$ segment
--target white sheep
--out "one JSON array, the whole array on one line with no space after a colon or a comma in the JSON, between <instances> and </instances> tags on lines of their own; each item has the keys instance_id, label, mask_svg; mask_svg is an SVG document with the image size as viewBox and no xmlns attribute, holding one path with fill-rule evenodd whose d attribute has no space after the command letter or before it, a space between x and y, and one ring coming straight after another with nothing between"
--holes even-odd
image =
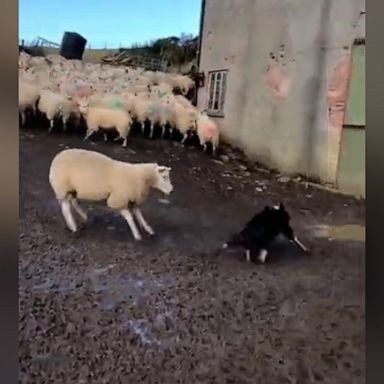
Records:
<instances>
[{"instance_id":1,"label":"white sheep","mask_svg":"<svg viewBox=\"0 0 384 384\"><path fill-rule=\"evenodd\" d=\"M24 125L26 121L26 117L25 113L28 108L32 109L34 115L36 111L36 105L39 99L40 95L40 88L37 86L21 80L19 80L18 88L19 106L19 111L21 118L22 125Z\"/></svg>"},{"instance_id":2,"label":"white sheep","mask_svg":"<svg viewBox=\"0 0 384 384\"><path fill-rule=\"evenodd\" d=\"M205 112L198 113L197 122L197 135L199 139L200 145L202 145L205 152L208 143L209 141L212 145L212 153L215 153L219 145L219 130L217 124L211 119L209 117Z\"/></svg>"},{"instance_id":3,"label":"white sheep","mask_svg":"<svg viewBox=\"0 0 384 384\"><path fill-rule=\"evenodd\" d=\"M97 107L117 109L129 110L130 105L129 100L120 95L112 94L101 95L97 93L89 97L85 96L76 99L80 103L87 103L91 107Z\"/></svg>"},{"instance_id":4,"label":"white sheep","mask_svg":"<svg viewBox=\"0 0 384 384\"><path fill-rule=\"evenodd\" d=\"M194 108L187 108L175 102L172 106L172 114L171 125L178 130L183 136L181 143L184 143L188 137L189 132L196 130L196 126L197 112Z\"/></svg>"},{"instance_id":5,"label":"white sheep","mask_svg":"<svg viewBox=\"0 0 384 384\"><path fill-rule=\"evenodd\" d=\"M147 95L143 94L138 94L140 95L134 96L131 100L132 102L131 107L131 111L132 117L136 119L136 121L140 124L141 128L141 133L143 134L144 133L145 123L148 117L148 110L150 106L151 102Z\"/></svg>"},{"instance_id":6,"label":"white sheep","mask_svg":"<svg viewBox=\"0 0 384 384\"><path fill-rule=\"evenodd\" d=\"M189 77L188 76L184 76L178 75L177 77L177 81L178 87L181 91L183 95L189 94L188 93L189 91L194 88L195 84L193 80Z\"/></svg>"},{"instance_id":7,"label":"white sheep","mask_svg":"<svg viewBox=\"0 0 384 384\"><path fill-rule=\"evenodd\" d=\"M87 132L85 138L86 141L92 134L101 128L107 130L116 129L119 134L119 136L114 140L123 139L123 147L127 147L127 138L130 132L132 125L132 119L129 113L124 109L101 107L91 107L86 103L79 101L79 111L85 116L87 127ZM105 134L104 137L106 139Z\"/></svg>"},{"instance_id":8,"label":"white sheep","mask_svg":"<svg viewBox=\"0 0 384 384\"><path fill-rule=\"evenodd\" d=\"M134 216L146 232L153 236L154 231L146 222L139 208L153 188L169 195L174 190L170 178L170 172L171 168L153 163L144 163L134 164L116 160L105 155L94 151L73 148L64 150L58 153L51 162L49 177L50 184L60 205L63 216L69 229L73 232L77 232L77 226L71 209L72 207L85 222L87 218L87 214L80 206L77 200L95 201L106 201L108 207L119 212L126 220L135 239L140 241L142 238L134 221Z\"/></svg>"},{"instance_id":9,"label":"white sheep","mask_svg":"<svg viewBox=\"0 0 384 384\"><path fill-rule=\"evenodd\" d=\"M74 105L71 100L64 96L47 89L40 90L40 97L38 103L38 107L39 111L45 114L50 123L49 133L53 130L54 123L54 119L61 116L64 128L67 128L67 123L74 110Z\"/></svg>"},{"instance_id":10,"label":"white sheep","mask_svg":"<svg viewBox=\"0 0 384 384\"><path fill-rule=\"evenodd\" d=\"M161 102L157 99L152 99L148 106L147 113L147 117L150 123L150 133L149 138L153 138L154 131L154 127L157 123L162 130L161 137L163 137L165 132L165 127L169 119L168 108L167 110L167 105Z\"/></svg>"}]
</instances>

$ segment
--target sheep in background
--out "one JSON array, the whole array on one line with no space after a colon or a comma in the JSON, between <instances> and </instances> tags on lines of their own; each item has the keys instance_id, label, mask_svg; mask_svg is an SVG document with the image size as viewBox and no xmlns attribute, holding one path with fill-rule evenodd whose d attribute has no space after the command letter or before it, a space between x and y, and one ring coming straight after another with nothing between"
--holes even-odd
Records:
<instances>
[{"instance_id":1,"label":"sheep in background","mask_svg":"<svg viewBox=\"0 0 384 384\"><path fill-rule=\"evenodd\" d=\"M139 208L152 189L156 189L167 195L174 191L170 178L170 168L153 163L144 163L134 164L116 160L97 152L75 148L61 151L52 160L49 173L49 181L59 203L67 226L73 232L77 232L77 225L72 213L72 207L85 222L88 216L76 200L99 201L105 200L108 207L120 213L126 220L135 239L140 241L142 238L134 221L134 216L146 232L153 236L154 232L145 220Z\"/></svg>"},{"instance_id":2,"label":"sheep in background","mask_svg":"<svg viewBox=\"0 0 384 384\"><path fill-rule=\"evenodd\" d=\"M187 76L183 76L179 75L178 78L178 86L180 89L183 95L187 95L190 90L194 88L195 84L193 80L189 77Z\"/></svg>"},{"instance_id":3,"label":"sheep in background","mask_svg":"<svg viewBox=\"0 0 384 384\"><path fill-rule=\"evenodd\" d=\"M33 84L26 82L22 80L19 80L18 88L19 108L19 112L21 116L21 122L24 126L26 122L26 110L31 109L34 116L36 111L36 106L40 96L40 88Z\"/></svg>"},{"instance_id":4,"label":"sheep in background","mask_svg":"<svg viewBox=\"0 0 384 384\"><path fill-rule=\"evenodd\" d=\"M20 67L19 71L20 77L24 80L37 85L40 89L49 90L67 100L54 114L56 116L69 114L75 116L77 122L81 115L77 107L78 103L84 99L88 100L89 107L104 107L112 109L124 109L138 122L143 133L147 119L150 123L150 137L153 137L154 127L158 124L162 130L161 137L164 137L166 124L170 125L171 135L176 128L183 136L182 143L186 140L191 129L196 131L196 119L197 111L183 95L174 96L173 92L178 89L185 93L193 86L190 78L177 74L148 71L141 68L119 68L106 64L95 64L66 60L58 55L50 55L49 63L44 58L31 56L24 54L19 57ZM54 125L53 119L48 117L50 121L50 131ZM65 124L68 118L64 116ZM20 118L25 121L24 117Z\"/></svg>"},{"instance_id":5,"label":"sheep in background","mask_svg":"<svg viewBox=\"0 0 384 384\"><path fill-rule=\"evenodd\" d=\"M51 132L54 126L54 121L56 117L61 117L62 119L64 129L66 129L68 121L74 109L74 105L71 100L64 96L47 89L40 90L40 96L38 104L38 110L46 116L50 123L49 133Z\"/></svg>"},{"instance_id":6,"label":"sheep in background","mask_svg":"<svg viewBox=\"0 0 384 384\"><path fill-rule=\"evenodd\" d=\"M103 95L96 94L90 97L82 97L77 101L82 104L87 103L91 107L96 107L116 109L129 110L130 105L128 100L122 96L113 94L109 94Z\"/></svg>"},{"instance_id":7,"label":"sheep in background","mask_svg":"<svg viewBox=\"0 0 384 384\"><path fill-rule=\"evenodd\" d=\"M172 104L172 115L171 119L172 123L171 124L173 129L177 129L183 136L181 143L184 144L188 137L191 131L196 131L196 126L197 110L191 108L186 108L179 104Z\"/></svg>"},{"instance_id":8,"label":"sheep in background","mask_svg":"<svg viewBox=\"0 0 384 384\"><path fill-rule=\"evenodd\" d=\"M137 95L132 99L131 112L133 118L135 118L136 122L140 124L141 129L141 133L144 134L145 123L148 117L148 109L151 103L147 95Z\"/></svg>"},{"instance_id":9,"label":"sheep in background","mask_svg":"<svg viewBox=\"0 0 384 384\"><path fill-rule=\"evenodd\" d=\"M153 138L154 131L154 127L157 123L161 129L161 137L164 137L166 124L168 123L170 114L169 113L169 109L167 105L163 103L158 100L153 100L148 107L147 113L147 117L150 122L150 133L149 138Z\"/></svg>"},{"instance_id":10,"label":"sheep in background","mask_svg":"<svg viewBox=\"0 0 384 384\"><path fill-rule=\"evenodd\" d=\"M208 143L209 141L212 145L212 153L214 154L219 145L219 130L215 122L209 118L205 112L203 112L198 114L197 121L197 129L196 133L197 133L199 139L200 145L202 145L205 152Z\"/></svg>"},{"instance_id":11,"label":"sheep in background","mask_svg":"<svg viewBox=\"0 0 384 384\"><path fill-rule=\"evenodd\" d=\"M104 130L109 130L116 129L119 134L119 136L114 140L123 139L122 147L127 147L127 140L132 124L132 119L128 112L124 109L101 107L90 107L86 102L80 101L79 104L79 109L85 118L87 126L87 132L85 138L86 141L90 136L101 128ZM104 139L106 140L106 135L104 135Z\"/></svg>"}]
</instances>

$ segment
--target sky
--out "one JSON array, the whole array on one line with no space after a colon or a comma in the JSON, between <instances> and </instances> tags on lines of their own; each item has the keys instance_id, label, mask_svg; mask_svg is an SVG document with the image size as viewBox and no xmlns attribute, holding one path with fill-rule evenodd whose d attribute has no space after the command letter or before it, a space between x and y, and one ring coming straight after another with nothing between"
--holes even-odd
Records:
<instances>
[{"instance_id":1,"label":"sky","mask_svg":"<svg viewBox=\"0 0 384 384\"><path fill-rule=\"evenodd\" d=\"M121 46L128 46L135 42L143 43L150 40L170 36L179 36L183 33L198 35L199 28L201 0L19 0L19 40L24 39L27 43L39 36L60 44L64 31L80 33L86 39L92 48L117 48Z\"/></svg>"}]
</instances>

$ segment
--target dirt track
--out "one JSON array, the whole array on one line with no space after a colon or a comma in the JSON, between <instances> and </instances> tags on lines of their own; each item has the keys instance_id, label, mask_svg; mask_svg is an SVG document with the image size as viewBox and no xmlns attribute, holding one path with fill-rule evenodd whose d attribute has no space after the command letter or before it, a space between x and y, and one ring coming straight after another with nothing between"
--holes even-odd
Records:
<instances>
[{"instance_id":1,"label":"dirt track","mask_svg":"<svg viewBox=\"0 0 384 384\"><path fill-rule=\"evenodd\" d=\"M310 229L317 224L364 224L364 202L303 187L295 183L279 183L271 174L240 170L237 162L217 163L200 151L167 141L132 138L126 151L114 143L85 143L76 135L57 133L48 135L44 130L21 129L20 140L20 383L170 383L268 383L324 383L347 384L364 383L364 276L365 254L364 243L328 241L314 237ZM155 194L143 208L143 213L156 232L155 238L136 243L123 219L100 206L89 207L90 217L87 227L74 236L66 230L48 181L48 167L54 155L66 146L95 149L120 159L135 161L156 161L173 167L171 176L175 189L168 205L160 202ZM235 253L215 255L215 251L233 230L237 230L257 210L282 200L291 214L293 226L302 239L313 251L310 257L287 251L267 265L249 265Z\"/></svg>"}]
</instances>

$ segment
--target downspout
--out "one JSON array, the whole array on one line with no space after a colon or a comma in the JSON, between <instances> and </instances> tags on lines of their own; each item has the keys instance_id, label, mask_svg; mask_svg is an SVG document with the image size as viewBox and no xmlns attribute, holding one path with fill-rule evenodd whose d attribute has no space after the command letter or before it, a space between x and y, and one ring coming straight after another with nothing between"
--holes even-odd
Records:
<instances>
[{"instance_id":1,"label":"downspout","mask_svg":"<svg viewBox=\"0 0 384 384\"><path fill-rule=\"evenodd\" d=\"M326 76L324 76L326 69L326 51L328 47L329 37L328 35L331 11L331 0L324 0L320 12L320 28L318 40L319 40L319 47L317 51L317 59L315 63L316 66L313 73L317 74L313 82L309 100L311 100L311 106L308 117L307 127L305 141L305 174L306 177L312 177L318 173L318 168L316 153L315 149L318 136L317 127L316 125L319 112L319 101L321 97L322 82Z\"/></svg>"},{"instance_id":2,"label":"downspout","mask_svg":"<svg viewBox=\"0 0 384 384\"><path fill-rule=\"evenodd\" d=\"M206 0L202 0L201 7L200 17L199 36L198 52L197 63L198 71L200 71L201 51L202 44L203 28L204 22L205 10Z\"/></svg>"},{"instance_id":3,"label":"downspout","mask_svg":"<svg viewBox=\"0 0 384 384\"><path fill-rule=\"evenodd\" d=\"M197 74L200 73L201 52L203 33L203 29L205 12L206 0L202 0L201 5L200 18L199 35L198 39L199 39L198 45L197 60ZM195 77L195 87L193 104L197 107L198 91L198 75L196 79Z\"/></svg>"}]
</instances>

